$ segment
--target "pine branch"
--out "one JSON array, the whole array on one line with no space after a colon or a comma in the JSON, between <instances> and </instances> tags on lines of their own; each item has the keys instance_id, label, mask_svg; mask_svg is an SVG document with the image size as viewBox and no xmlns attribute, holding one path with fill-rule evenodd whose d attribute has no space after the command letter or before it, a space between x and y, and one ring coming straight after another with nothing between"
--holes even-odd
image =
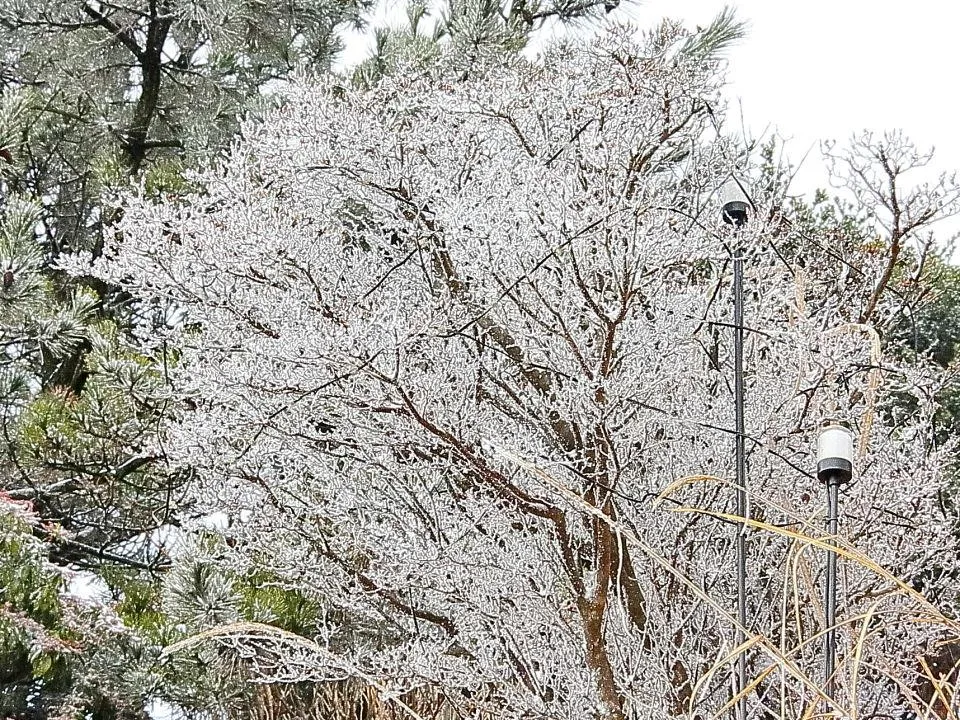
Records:
<instances>
[{"instance_id":1,"label":"pine branch","mask_svg":"<svg viewBox=\"0 0 960 720\"><path fill-rule=\"evenodd\" d=\"M141 63L145 62L144 50L138 45L132 31L128 28L122 28L115 23L108 17L86 3L85 2L81 9L98 24L109 32L120 41L122 45L128 49Z\"/></svg>"},{"instance_id":2,"label":"pine branch","mask_svg":"<svg viewBox=\"0 0 960 720\"><path fill-rule=\"evenodd\" d=\"M725 6L721 12L714 18L708 26L688 38L681 49L681 53L692 58L699 60L715 59L731 48L734 44L746 36L747 24L736 20L735 12L733 8Z\"/></svg>"}]
</instances>

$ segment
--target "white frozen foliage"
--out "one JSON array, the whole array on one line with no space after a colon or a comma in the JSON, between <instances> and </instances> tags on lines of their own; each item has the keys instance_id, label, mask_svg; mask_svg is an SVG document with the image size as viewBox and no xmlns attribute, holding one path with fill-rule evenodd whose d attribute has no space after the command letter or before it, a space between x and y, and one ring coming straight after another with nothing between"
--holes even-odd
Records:
<instances>
[{"instance_id":1,"label":"white frozen foliage","mask_svg":"<svg viewBox=\"0 0 960 720\"><path fill-rule=\"evenodd\" d=\"M898 713L922 697L917 662L951 627L911 587L935 597L956 565L956 542L937 499L942 458L928 437L925 374L876 357L875 332L857 321L882 269L851 281L836 268L801 271L771 249L774 198L758 197L752 219L738 237L721 220L715 192L734 168L739 150L721 135L721 69L705 54L684 51L683 31L667 23L638 43L619 30L588 46L461 80L404 76L358 92L325 78L291 88L282 107L246 131L222 166L194 178L199 191L177 205L132 198L121 230L96 271L146 299L184 308L183 355L173 377L190 400L163 442L172 461L196 468L195 511L229 515L219 560L238 574L255 571L318 599L330 610L329 632L311 639L225 629L221 635L275 680L363 677L388 692L437 687L463 714L549 718L711 716L729 703L735 643L732 397L730 248L739 243L747 252L747 423L752 523L749 534L751 713L798 717L822 700L822 546L824 493L813 474L816 429L828 414L850 421L862 441L854 481L842 496L838 704L849 714ZM916 396L916 410L894 428L884 408L892 392ZM777 241L797 241L781 223Z\"/></svg>"}]
</instances>

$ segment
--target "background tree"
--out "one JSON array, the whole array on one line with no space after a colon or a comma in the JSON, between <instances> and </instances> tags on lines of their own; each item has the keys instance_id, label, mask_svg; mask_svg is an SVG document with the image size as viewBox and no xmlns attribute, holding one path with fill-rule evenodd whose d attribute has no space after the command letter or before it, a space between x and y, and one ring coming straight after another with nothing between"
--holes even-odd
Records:
<instances>
[{"instance_id":1,"label":"background tree","mask_svg":"<svg viewBox=\"0 0 960 720\"><path fill-rule=\"evenodd\" d=\"M922 151L900 133L864 133L854 137L846 150L827 144L827 158L843 197L832 197L825 191L818 191L810 202L791 196L775 220L770 244L806 274L836 278L841 284L862 287L860 319L868 318L879 332L885 352L916 362L929 362L943 371L935 393L938 409L931 419L939 442L948 444L960 436L957 421L958 396L956 350L959 342L957 268L950 260L954 247L935 232L937 223L958 213L956 176L945 172L931 182L918 179L932 158L932 151ZM760 150L763 160L761 184L775 194L786 194L794 170L784 161L775 161L777 143L773 141ZM915 407L907 397L896 407L898 412L908 412ZM877 313L876 304L881 296L889 296L883 315ZM789 227L797 242L780 235L776 226ZM873 287L864 280L876 276L876 268L882 268ZM952 483L944 489L945 496L953 494ZM867 188L866 167L872 176Z\"/></svg>"},{"instance_id":2,"label":"background tree","mask_svg":"<svg viewBox=\"0 0 960 720\"><path fill-rule=\"evenodd\" d=\"M619 0L555 0L551 2L497 2L493 0L454 0L432 5L422 0L412 0L406 4L406 23L398 27L389 25L375 28L373 53L353 70L353 80L367 86L388 75L414 68L424 68L441 60L464 77L485 66L507 62L528 45L540 29L553 23L590 24L619 6ZM730 9L725 9L711 26L712 34L704 46L715 52L739 37L742 29Z\"/></svg>"},{"instance_id":3,"label":"background tree","mask_svg":"<svg viewBox=\"0 0 960 720\"><path fill-rule=\"evenodd\" d=\"M918 578L934 557L955 564L955 539L937 497L944 458L929 429L932 369L879 358L869 322L889 312L885 263L865 264L859 283L808 273L768 247L773 228L795 243L803 237L775 222L783 197L758 194L756 220L736 239L720 222L714 192L743 155L722 135L719 61L695 37L666 22L637 45L624 32L607 35L590 48L557 50L537 65L519 61L456 81L439 75L387 79L365 92L332 81L294 88L264 125L252 124L224 166L197 179L203 190L177 205L133 199L97 273L143 297L179 302L189 318L176 377L190 404L164 436L169 455L198 473L190 495L197 507L227 514L216 561L237 576L262 573L313 601L380 629L374 636L342 637L336 624L313 638L237 620L176 647L185 652L212 638L234 647L266 678L285 681L353 677L394 693L429 686L466 715L483 709L502 717L655 717L724 710L734 645L731 504L729 349L720 332L729 322L725 272L732 242L742 243L750 255L751 338L748 346L751 458L754 597L761 597L750 628L751 712L795 717L823 701L819 689L819 507L811 443L822 418L840 414L859 430L858 478L845 502L841 711L889 713L907 704L924 714L914 657L958 629L897 576ZM915 396L917 412L888 425L878 410L892 393Z\"/></svg>"},{"instance_id":4,"label":"background tree","mask_svg":"<svg viewBox=\"0 0 960 720\"><path fill-rule=\"evenodd\" d=\"M220 149L235 127L236 120L267 83L283 78L301 63L324 69L339 46L334 30L339 23L358 21L362 3L328 3L321 1L252 3L230 0L219 2L134 0L126 3L18 1L0 5L0 26L4 26L5 85L34 88L36 116L28 130L24 161L31 170L21 181L36 197L45 197L51 224L49 238L55 250L95 245L103 218L96 216L102 182L114 164L134 173L170 157L176 160Z\"/></svg>"},{"instance_id":5,"label":"background tree","mask_svg":"<svg viewBox=\"0 0 960 720\"><path fill-rule=\"evenodd\" d=\"M12 159L0 172L5 193L0 201L0 240L3 254L2 311L0 331L4 348L0 397L4 410L1 424L4 453L4 488L10 498L32 502L35 510L61 530L50 545L60 560L96 564L107 558L146 568L159 558L154 554L141 558L140 547L120 550L121 543L137 538L145 546L150 531L170 521L178 481L156 463L155 429L162 412L164 387L163 368L168 359L161 342L146 352L134 348L127 333L132 312L119 305L109 312L96 288L68 281L52 271L42 229L45 210L37 200L13 192L16 176L26 171L16 158L21 157L20 130L30 117L31 92L6 93L0 109L0 138ZM64 368L75 380L64 383Z\"/></svg>"}]
</instances>

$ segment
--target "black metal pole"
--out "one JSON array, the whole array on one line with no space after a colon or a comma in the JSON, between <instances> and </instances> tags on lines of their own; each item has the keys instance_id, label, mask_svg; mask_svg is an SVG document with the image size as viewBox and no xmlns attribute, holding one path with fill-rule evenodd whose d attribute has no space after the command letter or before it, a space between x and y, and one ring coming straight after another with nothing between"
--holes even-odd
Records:
<instances>
[{"instance_id":1,"label":"black metal pole","mask_svg":"<svg viewBox=\"0 0 960 720\"><path fill-rule=\"evenodd\" d=\"M835 696L836 653L837 564L836 540L838 532L839 490L841 484L851 481L853 476L854 437L850 429L837 420L826 420L817 440L817 478L827 486L827 566L824 587L825 630L824 637L824 693L829 700L828 711L832 714L832 707Z\"/></svg>"},{"instance_id":2,"label":"black metal pole","mask_svg":"<svg viewBox=\"0 0 960 720\"><path fill-rule=\"evenodd\" d=\"M738 247L735 251L733 262L734 282L734 350L735 428L736 496L736 514L741 518L747 518L744 402L743 354L744 332L743 263L742 250ZM746 578L746 525L742 522L738 528L736 542L738 627L737 634L737 645L742 645L746 639L747 613ZM737 659L737 692L740 696L737 701L737 720L746 720L746 652L741 652Z\"/></svg>"},{"instance_id":3,"label":"black metal pole","mask_svg":"<svg viewBox=\"0 0 960 720\"><path fill-rule=\"evenodd\" d=\"M824 668L825 692L830 701L834 700L835 694L836 636L837 553L831 549L827 551L827 566L824 593L825 617L826 630L824 643L825 653ZM827 489L827 528L829 545L835 546L835 540L838 530L838 510L839 488L843 478L835 473L828 476L826 483Z\"/></svg>"},{"instance_id":4,"label":"black metal pole","mask_svg":"<svg viewBox=\"0 0 960 720\"><path fill-rule=\"evenodd\" d=\"M747 628L746 561L746 519L748 514L746 480L743 361L744 331L743 252L740 232L748 220L751 204L742 184L732 175L726 182L722 191L722 220L734 228L733 274L734 314L734 376L735 410L736 513L742 520L738 527L736 541L736 573L738 626L736 630L736 643L738 647L745 643ZM736 687L736 720L747 720L746 688L747 684L746 653L742 651L738 653L735 677Z\"/></svg>"}]
</instances>

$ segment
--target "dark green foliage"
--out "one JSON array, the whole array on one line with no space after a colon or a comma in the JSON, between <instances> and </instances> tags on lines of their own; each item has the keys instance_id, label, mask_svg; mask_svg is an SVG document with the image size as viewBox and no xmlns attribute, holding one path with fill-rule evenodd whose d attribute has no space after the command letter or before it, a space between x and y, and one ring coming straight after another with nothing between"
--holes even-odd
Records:
<instances>
[{"instance_id":1,"label":"dark green foliage","mask_svg":"<svg viewBox=\"0 0 960 720\"><path fill-rule=\"evenodd\" d=\"M890 341L898 343L916 355L926 357L941 367L948 368L956 361L960 339L960 268L939 257L931 257L927 262L921 273L918 285L919 300L916 307L906 312L896 325L892 327L889 336ZM913 281L906 277L902 282L909 283Z\"/></svg>"}]
</instances>

